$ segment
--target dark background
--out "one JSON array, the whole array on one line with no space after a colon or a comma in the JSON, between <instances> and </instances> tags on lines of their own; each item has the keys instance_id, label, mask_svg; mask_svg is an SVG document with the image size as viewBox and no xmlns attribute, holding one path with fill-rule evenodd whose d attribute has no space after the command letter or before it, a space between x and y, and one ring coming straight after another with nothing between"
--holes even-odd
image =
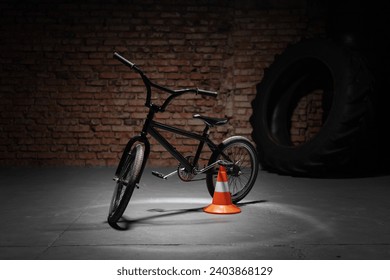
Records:
<instances>
[{"instance_id":1,"label":"dark background","mask_svg":"<svg viewBox=\"0 0 390 280\"><path fill-rule=\"evenodd\" d=\"M305 38L330 37L363 54L377 80L377 98L375 122L380 131L379 144L383 158L387 158L387 140L384 133L387 127L387 66L389 61L387 31L389 9L379 1L307 1L301 0L237 1L134 1L0 1L0 165L51 165L108 166L115 165L128 138L139 132L147 109L143 106L145 98L142 81L112 57L113 49L118 50L145 70L154 81L173 88L196 87L219 91L218 99L186 96L174 102L167 112L158 116L161 121L193 131L201 131L202 123L191 118L194 112L230 118L230 126L218 128L212 139L218 141L235 134L250 137L252 129L248 120L252 112L251 103L256 93L256 84L262 80L263 72L286 47ZM153 149L149 161L150 165L175 165L176 161L157 145L152 145ZM184 153L193 150L194 141L166 135Z\"/></svg>"}]
</instances>

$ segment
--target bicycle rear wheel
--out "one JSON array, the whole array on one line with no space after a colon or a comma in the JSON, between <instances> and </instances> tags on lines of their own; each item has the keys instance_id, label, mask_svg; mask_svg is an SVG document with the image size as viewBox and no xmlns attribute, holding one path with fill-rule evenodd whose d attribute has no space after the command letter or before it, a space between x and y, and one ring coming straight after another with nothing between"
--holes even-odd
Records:
<instances>
[{"instance_id":1,"label":"bicycle rear wheel","mask_svg":"<svg viewBox=\"0 0 390 280\"><path fill-rule=\"evenodd\" d=\"M137 180L141 171L144 155L144 148L142 144L137 144L131 151L130 153L122 155L126 157L120 170L117 180L112 199L111 200L108 217L108 222L112 227L116 227L116 224L123 214L129 202L132 195L137 182Z\"/></svg>"},{"instance_id":2,"label":"bicycle rear wheel","mask_svg":"<svg viewBox=\"0 0 390 280\"><path fill-rule=\"evenodd\" d=\"M249 192L252 188L256 180L258 172L259 165L256 151L252 144L246 138L239 136L234 136L223 141L221 149L214 152L209 161L209 165L221 159L234 163L232 167L227 167L228 183L231 194L232 202L236 203L243 199ZM206 181L208 190L211 196L213 196L219 167L217 165L213 170L206 175Z\"/></svg>"}]
</instances>

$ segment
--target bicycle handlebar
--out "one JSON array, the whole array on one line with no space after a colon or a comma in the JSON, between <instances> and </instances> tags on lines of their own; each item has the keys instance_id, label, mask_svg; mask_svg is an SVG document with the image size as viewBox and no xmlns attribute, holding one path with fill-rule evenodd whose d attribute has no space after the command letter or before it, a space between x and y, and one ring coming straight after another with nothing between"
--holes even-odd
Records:
<instances>
[{"instance_id":1,"label":"bicycle handlebar","mask_svg":"<svg viewBox=\"0 0 390 280\"><path fill-rule=\"evenodd\" d=\"M217 97L218 93L214 91L203 90L201 89L197 89L197 93L202 95L214 97Z\"/></svg>"},{"instance_id":2,"label":"bicycle handlebar","mask_svg":"<svg viewBox=\"0 0 390 280\"><path fill-rule=\"evenodd\" d=\"M135 64L131 62L119 54L120 53L114 52L113 57L115 58L124 64L130 67L131 69L134 68Z\"/></svg>"},{"instance_id":3,"label":"bicycle handlebar","mask_svg":"<svg viewBox=\"0 0 390 280\"><path fill-rule=\"evenodd\" d=\"M196 88L192 89L187 89L173 90L162 86L152 82L134 63L128 60L115 51L113 57L140 74L142 78L147 89L147 96L145 105L150 108L151 104L151 88L153 87L171 94L165 101L163 105L159 108L163 112L168 105L174 98L179 96L185 93L194 93L212 97L217 97L218 93L214 91L210 91Z\"/></svg>"}]
</instances>

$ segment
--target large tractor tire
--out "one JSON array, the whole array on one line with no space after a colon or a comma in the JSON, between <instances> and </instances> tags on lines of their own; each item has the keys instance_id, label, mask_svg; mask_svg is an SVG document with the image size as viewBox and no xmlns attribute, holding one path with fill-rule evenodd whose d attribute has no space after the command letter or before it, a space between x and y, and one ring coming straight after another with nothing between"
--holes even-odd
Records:
<instances>
[{"instance_id":1,"label":"large tractor tire","mask_svg":"<svg viewBox=\"0 0 390 280\"><path fill-rule=\"evenodd\" d=\"M257 146L260 161L263 168L285 174L304 176L321 176L350 170L358 156L361 140L366 137L368 120L373 110L370 109L373 80L362 58L352 51L329 40L320 39L303 41L287 48L284 53L278 56L265 73L262 81L258 84L256 98L252 101L253 114L250 119L253 129L252 136ZM291 117L299 99L315 91L322 91L322 126L316 135L309 140L298 145L294 145L291 140Z\"/></svg>"}]
</instances>

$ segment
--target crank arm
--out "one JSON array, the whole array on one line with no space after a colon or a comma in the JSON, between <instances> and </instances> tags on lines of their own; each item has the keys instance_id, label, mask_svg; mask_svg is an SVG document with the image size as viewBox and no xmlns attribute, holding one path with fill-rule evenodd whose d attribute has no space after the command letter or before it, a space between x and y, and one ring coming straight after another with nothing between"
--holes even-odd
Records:
<instances>
[{"instance_id":1,"label":"crank arm","mask_svg":"<svg viewBox=\"0 0 390 280\"><path fill-rule=\"evenodd\" d=\"M177 170L176 170L172 172L166 175L165 175L161 173L156 171L152 171L152 175L153 175L161 179L164 179L165 180L174 175L177 173Z\"/></svg>"},{"instance_id":2,"label":"crank arm","mask_svg":"<svg viewBox=\"0 0 390 280\"><path fill-rule=\"evenodd\" d=\"M207 166L200 170L195 170L196 174L200 174L205 173L216 166L217 165L221 165L226 167L230 167L234 165L234 163L224 160L219 160L213 163L208 166Z\"/></svg>"}]
</instances>

